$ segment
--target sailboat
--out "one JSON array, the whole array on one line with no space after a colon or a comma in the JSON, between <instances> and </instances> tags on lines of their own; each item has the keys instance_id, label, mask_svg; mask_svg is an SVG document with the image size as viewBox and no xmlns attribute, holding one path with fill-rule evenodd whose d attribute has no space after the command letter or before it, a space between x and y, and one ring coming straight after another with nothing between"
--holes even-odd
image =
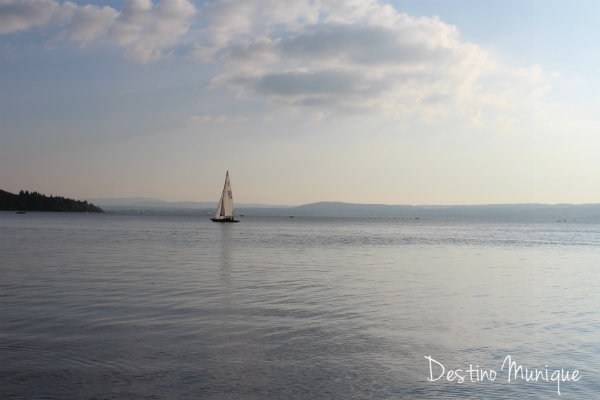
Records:
<instances>
[{"instance_id":1,"label":"sailboat","mask_svg":"<svg viewBox=\"0 0 600 400\"><path fill-rule=\"evenodd\" d=\"M240 222L234 219L233 202L232 192L231 187L229 175L227 170L223 191L217 208L214 217L210 219L214 222Z\"/></svg>"}]
</instances>

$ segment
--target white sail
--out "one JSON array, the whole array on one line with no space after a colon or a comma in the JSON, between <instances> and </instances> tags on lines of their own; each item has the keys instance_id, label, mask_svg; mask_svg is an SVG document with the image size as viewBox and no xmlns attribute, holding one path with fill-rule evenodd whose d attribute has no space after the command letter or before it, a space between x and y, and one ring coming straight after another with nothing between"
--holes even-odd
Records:
<instances>
[{"instance_id":1,"label":"white sail","mask_svg":"<svg viewBox=\"0 0 600 400\"><path fill-rule=\"evenodd\" d=\"M214 216L214 219L218 220L227 219L233 219L234 214L233 205L233 199L230 181L229 174L227 170L225 179L225 183L220 201Z\"/></svg>"}]
</instances>

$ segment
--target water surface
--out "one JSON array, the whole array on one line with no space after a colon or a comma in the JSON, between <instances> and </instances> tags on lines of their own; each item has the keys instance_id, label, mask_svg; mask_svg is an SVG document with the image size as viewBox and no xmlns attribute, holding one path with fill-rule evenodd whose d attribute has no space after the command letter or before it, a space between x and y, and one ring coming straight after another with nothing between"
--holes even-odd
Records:
<instances>
[{"instance_id":1,"label":"water surface","mask_svg":"<svg viewBox=\"0 0 600 400\"><path fill-rule=\"evenodd\" d=\"M508 382L500 367L507 354L524 367L581 370L580 381L560 383L562 399L596 399L600 391L600 224L588 223L527 223L335 218L243 218L239 224L216 224L203 217L91 214L28 213L24 215L2 212L0 218L0 398L203 398L226 399L286 398L558 398L555 382ZM444 378L429 383L428 354L449 369L496 369L496 381L451 383Z\"/></svg>"}]
</instances>

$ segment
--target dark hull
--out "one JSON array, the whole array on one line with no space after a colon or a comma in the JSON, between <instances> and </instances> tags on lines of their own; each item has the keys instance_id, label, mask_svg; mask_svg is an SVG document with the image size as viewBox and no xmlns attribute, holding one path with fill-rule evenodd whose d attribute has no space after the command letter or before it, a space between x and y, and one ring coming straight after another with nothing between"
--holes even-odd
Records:
<instances>
[{"instance_id":1,"label":"dark hull","mask_svg":"<svg viewBox=\"0 0 600 400\"><path fill-rule=\"evenodd\" d=\"M220 219L211 218L211 221L215 222L228 223L232 223L239 222L239 220L236 220L232 218L228 218Z\"/></svg>"}]
</instances>

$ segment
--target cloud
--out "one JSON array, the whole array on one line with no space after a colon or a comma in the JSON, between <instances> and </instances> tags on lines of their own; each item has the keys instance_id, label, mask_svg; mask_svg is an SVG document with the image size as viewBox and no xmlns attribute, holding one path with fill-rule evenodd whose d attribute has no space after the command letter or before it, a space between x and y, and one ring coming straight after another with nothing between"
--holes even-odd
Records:
<instances>
[{"instance_id":1,"label":"cloud","mask_svg":"<svg viewBox=\"0 0 600 400\"><path fill-rule=\"evenodd\" d=\"M265 74L256 81L256 90L265 94L284 96L309 95L329 94L338 95L346 95L350 93L361 92L361 86L364 86L361 77L344 72L328 71L318 71L314 72L289 72Z\"/></svg>"},{"instance_id":2,"label":"cloud","mask_svg":"<svg viewBox=\"0 0 600 400\"><path fill-rule=\"evenodd\" d=\"M209 86L229 88L239 96L256 96L277 105L323 113L382 113L399 118L418 117L426 121L448 118L460 119L476 125L493 124L504 128L510 120L516 125L527 116L528 107L543 98L549 90L552 78L539 67L516 68L498 63L486 49L461 39L457 28L434 17L412 17L376 0L300 0L289 2L274 0L217 0L203 4L199 12L189 0L125 0L121 11L108 6L80 5L52 0L0 0L0 33L11 33L36 28L55 27L71 40L83 44L101 41L122 47L126 57L143 63L154 62L184 44L190 44L194 55L200 62L216 64L218 72Z\"/></svg>"},{"instance_id":3,"label":"cloud","mask_svg":"<svg viewBox=\"0 0 600 400\"><path fill-rule=\"evenodd\" d=\"M162 0L155 5L149 0L128 0L124 5L111 30L111 36L118 44L126 49L126 56L144 62L154 61L164 56L164 51L176 45L181 37L187 33L192 23L192 19L196 13L195 7L188 0Z\"/></svg>"},{"instance_id":4,"label":"cloud","mask_svg":"<svg viewBox=\"0 0 600 400\"><path fill-rule=\"evenodd\" d=\"M227 121L227 117L225 115L221 115L215 116L208 114L204 114L202 115L196 115L189 117L186 121L187 124L190 125L207 124L205 123L212 122L222 123L226 121Z\"/></svg>"},{"instance_id":5,"label":"cloud","mask_svg":"<svg viewBox=\"0 0 600 400\"><path fill-rule=\"evenodd\" d=\"M175 47L189 30L197 11L193 4L187 0L161 0L155 4L150 0L126 0L120 12L109 6L100 7L92 4L79 6L69 2L60 3L55 0L0 0L0 33L10 33L27 30L36 27L60 27L67 35L68 39L84 44L99 40L115 44L123 48L127 57L144 63L158 60L168 51Z\"/></svg>"},{"instance_id":6,"label":"cloud","mask_svg":"<svg viewBox=\"0 0 600 400\"><path fill-rule=\"evenodd\" d=\"M297 0L290 2L275 0L251 0L247 1L227 0L206 3L202 11L206 26L202 40L196 45L196 54L200 59L209 60L215 53L241 42L246 38L263 40L272 36L279 27L294 30L300 29L307 24L316 24L319 19L320 10L316 2L311 0Z\"/></svg>"},{"instance_id":7,"label":"cloud","mask_svg":"<svg viewBox=\"0 0 600 400\"><path fill-rule=\"evenodd\" d=\"M0 34L4 34L27 30L36 27L41 27L52 24L60 23L62 19L69 15L76 6L72 3L68 2L61 4L53 0L0 0Z\"/></svg>"},{"instance_id":8,"label":"cloud","mask_svg":"<svg viewBox=\"0 0 600 400\"><path fill-rule=\"evenodd\" d=\"M321 62L353 63L369 65L380 64L413 64L425 62L434 62L442 60L447 56L451 56L446 48L436 43L431 43L415 38L417 32L400 32L396 29L375 26L361 25L323 25L312 27L306 32L301 33L284 42L282 46L283 55L292 58L317 60Z\"/></svg>"},{"instance_id":9,"label":"cloud","mask_svg":"<svg viewBox=\"0 0 600 400\"><path fill-rule=\"evenodd\" d=\"M84 43L90 42L101 36L105 35L114 24L119 14L116 10L108 6L100 7L93 5L85 5L74 10L72 19L69 25L70 39Z\"/></svg>"},{"instance_id":10,"label":"cloud","mask_svg":"<svg viewBox=\"0 0 600 400\"><path fill-rule=\"evenodd\" d=\"M264 97L273 103L300 108L320 108L327 113L348 112L383 113L400 118L416 115L424 120L444 118L460 119L475 124L495 124L500 127L507 127L507 122L529 117L523 108L542 97L548 90L551 78L538 67L513 68L499 64L489 52L477 45L461 40L457 27L445 23L438 18L414 17L399 12L392 7L368 0L343 1L325 0L318 2L299 1L297 9L285 14L269 8L270 0L245 1L243 7L234 7L227 0L209 5L210 20L204 32L205 42L196 49L200 60L215 62L223 67L222 73L214 78L211 87L227 86L239 95Z\"/></svg>"}]
</instances>

